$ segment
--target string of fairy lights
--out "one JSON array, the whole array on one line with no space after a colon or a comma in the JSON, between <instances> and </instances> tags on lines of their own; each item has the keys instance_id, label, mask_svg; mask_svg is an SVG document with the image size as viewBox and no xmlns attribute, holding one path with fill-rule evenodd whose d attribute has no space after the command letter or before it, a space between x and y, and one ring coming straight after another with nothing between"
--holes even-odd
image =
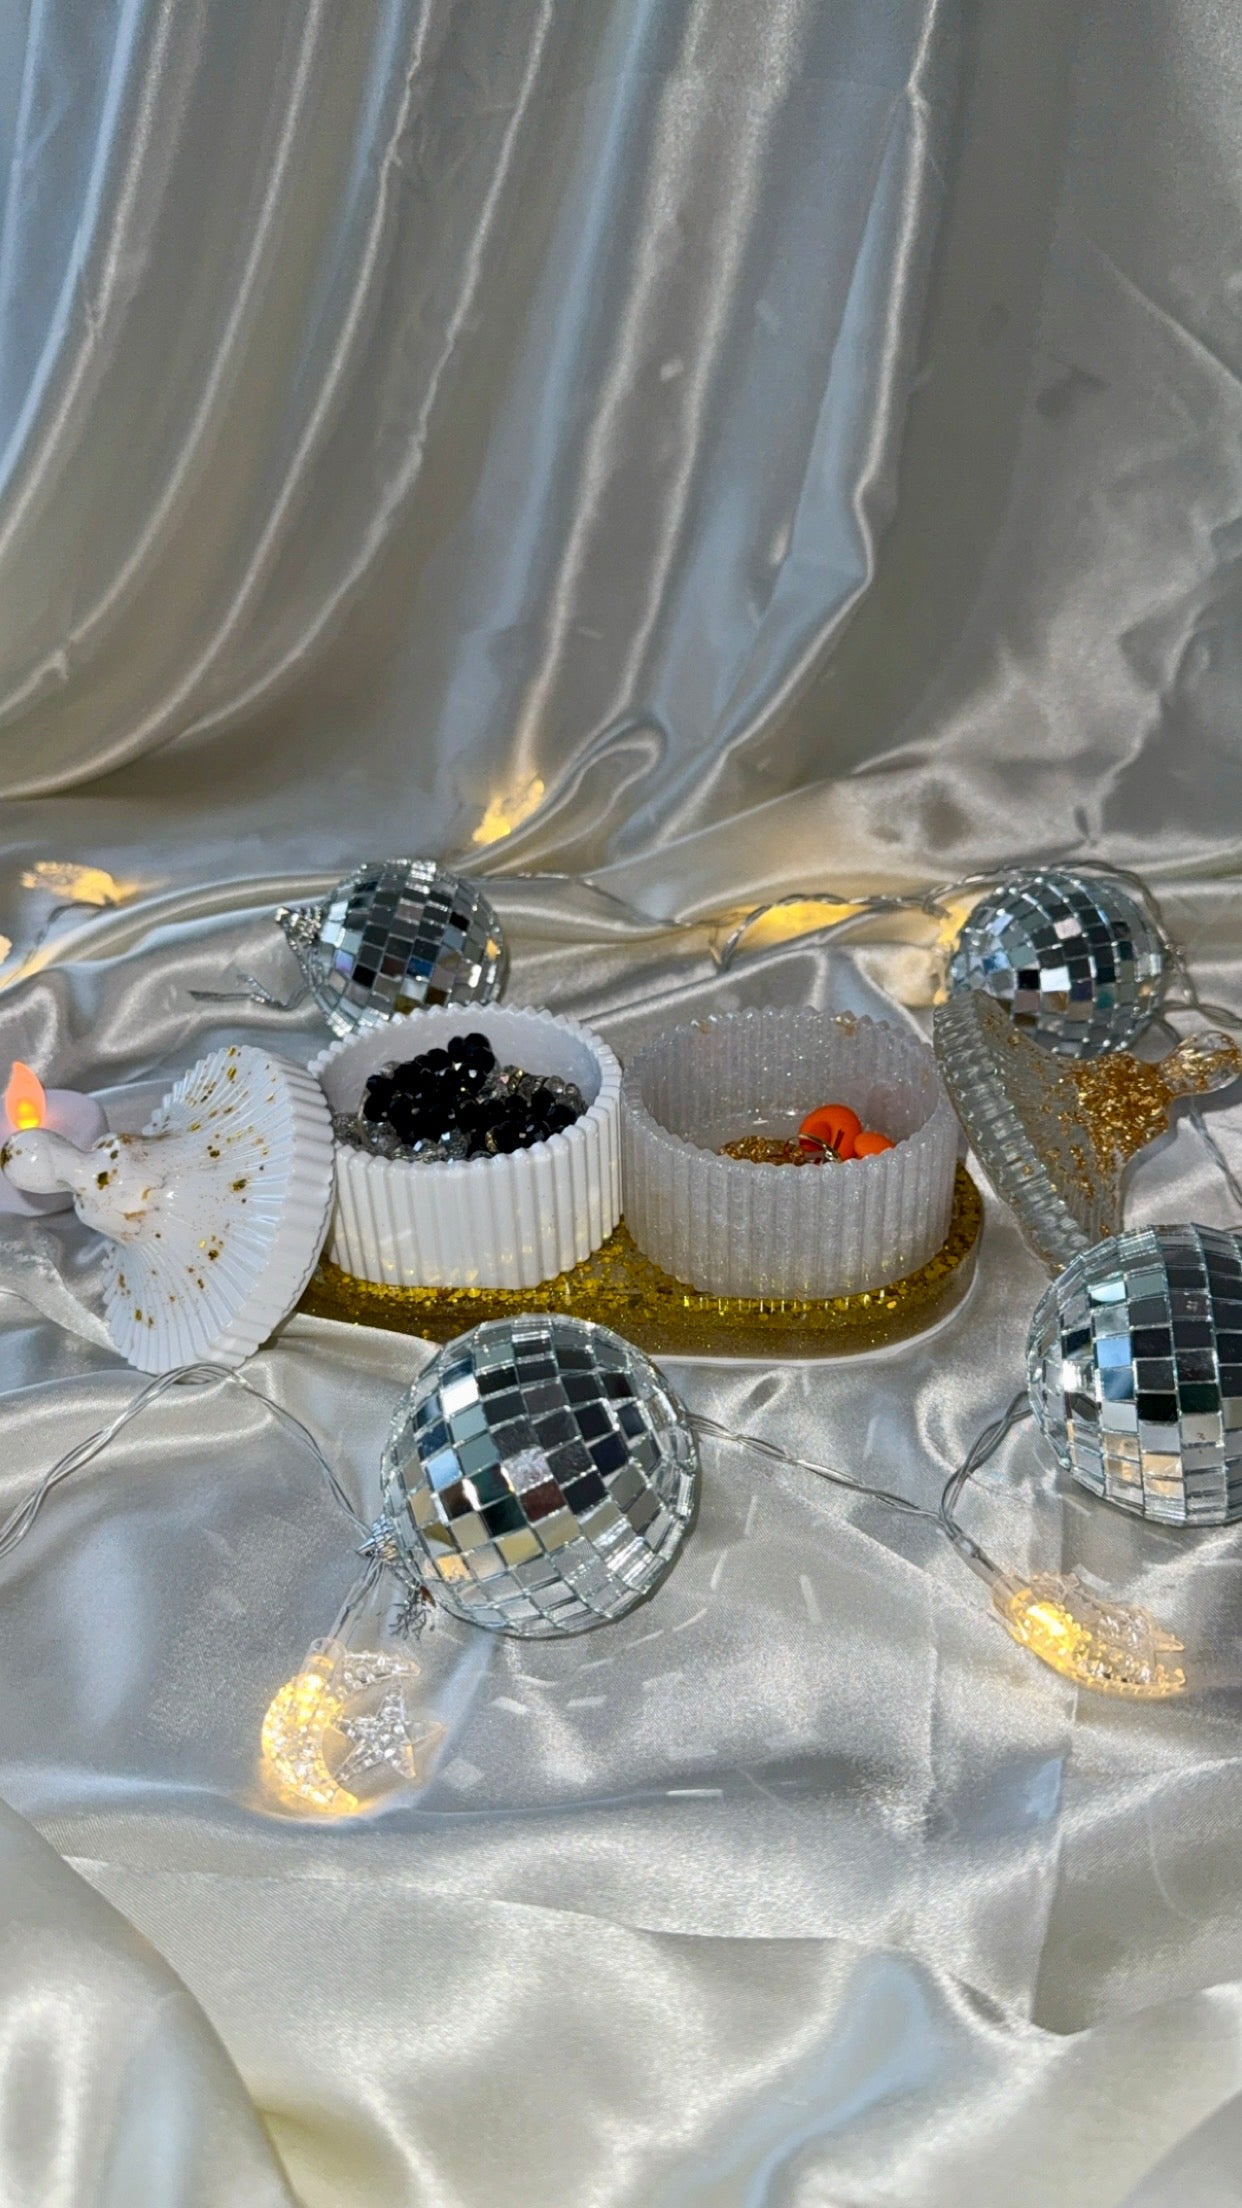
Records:
<instances>
[{"instance_id":1,"label":"string of fairy lights","mask_svg":"<svg viewBox=\"0 0 1242 2208\"><path fill-rule=\"evenodd\" d=\"M1035 1315L1044 1360L964 1456L933 1505L683 1408L657 1367L621 1339L565 1314L491 1322L442 1349L397 1406L374 1519L357 1510L314 1434L236 1369L202 1356L157 1374L110 1423L66 1453L0 1527L0 1559L29 1534L47 1498L171 1390L230 1380L244 1388L310 1449L352 1529L362 1566L329 1631L272 1701L262 1733L268 1783L285 1805L351 1815L383 1784L423 1777L440 1731L419 1706L409 1652L351 1648L351 1635L386 1575L395 1579L403 1635L419 1632L435 1609L491 1631L559 1638L620 1618L657 1589L694 1526L701 1444L743 1450L924 1523L988 1586L994 1613L1015 1641L1076 1686L1133 1700L1169 1700L1196 1685L1196 1657L1174 1630L1075 1572L1021 1574L995 1559L961 1520L969 1484L1031 1410L1062 1466L1094 1494L1169 1527L1231 1523L1242 1509L1242 1258L1229 1235L1195 1226L1076 1240L1073 1255ZM589 883L636 924L708 935L716 967L727 972L765 922L828 913L804 933L823 939L884 917L929 919L947 956L947 987L1002 1004L1020 1043L1072 1063L1117 1059L1176 1012L1237 1029L1238 1014L1204 1000L1147 884L1121 869L1076 861L1072 868L994 869L920 891L860 897L829 887L777 898L741 914L667 923ZM296 999L239 975L237 988L193 995L287 1008L307 997L338 1037L439 1002L485 1005L502 992L508 967L506 936L484 888L429 861L394 860L359 869L318 905L280 908L279 923L303 973ZM11 1133L0 1166L19 1190L35 1175L65 1187L41 1129ZM1195 1104L1195 1121L1235 1198L1239 1183ZM1242 1071L1218 1037L1214 1082ZM1116 1181L1125 1143L1107 1163Z\"/></svg>"}]
</instances>

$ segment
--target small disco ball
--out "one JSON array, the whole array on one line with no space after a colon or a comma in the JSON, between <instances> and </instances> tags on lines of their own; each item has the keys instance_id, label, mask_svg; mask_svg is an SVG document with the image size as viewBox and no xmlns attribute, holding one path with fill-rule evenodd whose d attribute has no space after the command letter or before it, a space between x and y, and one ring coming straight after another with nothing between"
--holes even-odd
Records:
<instances>
[{"instance_id":1,"label":"small disco ball","mask_svg":"<svg viewBox=\"0 0 1242 2208\"><path fill-rule=\"evenodd\" d=\"M485 1323L447 1344L418 1379L396 1414L382 1468L386 1508L401 1542L418 1564L435 1599L461 1620L524 1638L575 1634L620 1618L654 1591L671 1568L696 1513L699 1477L697 1448L683 1410L652 1363L610 1330L566 1315L531 1315Z\"/></svg>"},{"instance_id":2,"label":"small disco ball","mask_svg":"<svg viewBox=\"0 0 1242 2208\"><path fill-rule=\"evenodd\" d=\"M1039 1044L1062 1055L1085 1059L1126 1048L1157 1013L1165 989L1167 954L1158 930L1126 887L1110 876L1045 869L1006 877L974 907L961 932L949 964L949 985L985 991L1008 1005L1015 1023Z\"/></svg>"},{"instance_id":3,"label":"small disco ball","mask_svg":"<svg viewBox=\"0 0 1242 2208\"><path fill-rule=\"evenodd\" d=\"M1170 1525L1220 1525L1242 1517L1242 1237L1193 1224L1140 1229L1103 1241L1074 1258L1042 1298L1035 1314L1028 1343L1028 1383L1036 1418L1063 1465L1092 1493L1133 1512Z\"/></svg>"},{"instance_id":4,"label":"small disco ball","mask_svg":"<svg viewBox=\"0 0 1242 2208\"><path fill-rule=\"evenodd\" d=\"M280 907L276 917L299 960L312 995L333 1034L343 1036L426 1006L491 1002L500 994L508 967L504 934L491 904L477 885L426 860L397 859L366 864L340 884L322 906Z\"/></svg>"}]
</instances>

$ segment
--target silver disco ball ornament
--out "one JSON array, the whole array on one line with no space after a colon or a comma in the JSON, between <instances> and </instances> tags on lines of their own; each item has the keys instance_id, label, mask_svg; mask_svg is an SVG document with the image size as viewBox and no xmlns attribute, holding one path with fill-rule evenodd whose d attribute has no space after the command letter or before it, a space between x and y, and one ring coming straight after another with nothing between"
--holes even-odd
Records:
<instances>
[{"instance_id":1,"label":"silver disco ball ornament","mask_svg":"<svg viewBox=\"0 0 1242 2208\"><path fill-rule=\"evenodd\" d=\"M698 1452L684 1412L655 1367L623 1339L599 1325L562 1315L532 1315L484 1323L445 1346L420 1377L397 1412L383 1464L385 1504L398 1536L438 1603L462 1620L520 1637L571 1635L622 1617L657 1588L675 1561L698 1507Z\"/></svg>"},{"instance_id":2,"label":"silver disco ball ornament","mask_svg":"<svg viewBox=\"0 0 1242 2208\"><path fill-rule=\"evenodd\" d=\"M1042 1299L1034 1317L1027 1351L1030 1396L1039 1424L1064 1466L1092 1493L1145 1517L1172 1525L1214 1525L1242 1518L1242 1239L1230 1233L1190 1224L1136 1230L1101 1242L1073 1259Z\"/></svg>"},{"instance_id":3,"label":"silver disco ball ornament","mask_svg":"<svg viewBox=\"0 0 1242 2208\"><path fill-rule=\"evenodd\" d=\"M425 859L396 859L365 864L339 885L322 905L279 907L276 917L301 965L311 994L334 1035L343 1036L423 1007L491 1002L500 994L508 967L503 931L491 904L476 884Z\"/></svg>"},{"instance_id":4,"label":"silver disco ball ornament","mask_svg":"<svg viewBox=\"0 0 1242 2208\"><path fill-rule=\"evenodd\" d=\"M1106 875L1045 869L1006 877L974 907L961 932L949 964L949 987L981 990L1006 1003L1015 1023L1040 1045L1063 1055L1085 1059L1126 1048L1158 1012L1166 983L1167 951L1157 927L1125 885Z\"/></svg>"}]
</instances>

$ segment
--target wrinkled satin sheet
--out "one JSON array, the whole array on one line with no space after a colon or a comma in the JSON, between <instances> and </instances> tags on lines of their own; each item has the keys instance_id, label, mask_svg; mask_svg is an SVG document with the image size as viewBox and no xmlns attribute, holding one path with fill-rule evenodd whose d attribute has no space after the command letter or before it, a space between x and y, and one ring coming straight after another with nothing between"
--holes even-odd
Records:
<instances>
[{"instance_id":1,"label":"wrinkled satin sheet","mask_svg":"<svg viewBox=\"0 0 1242 2208\"><path fill-rule=\"evenodd\" d=\"M796 887L925 885L1005 855L1084 851L1148 871L1209 995L1239 1003L1237 144L1242 32L1220 0L772 0L377 0L377 5L48 0L0 15L0 788L0 1050L103 1093L125 1126L212 1042L243 1035L309 1058L321 1039L303 1015L198 1005L189 992L255 972L279 995L295 978L266 910L376 849L438 849L490 871L515 950L511 995L593 1019L623 1056L667 1019L753 1002L852 1004L925 1023L934 976L925 934L850 954L761 932L727 978L686 921ZM976 1583L929 1528L713 1445L695 1539L650 1608L577 1647L524 1649L443 1628L425 1648L428 1699L449 1729L431 1785L359 1823L301 1826L263 1807L254 1750L266 1701L330 1622L353 1568L347 1528L305 1452L246 1396L166 1400L58 1495L0 1577L0 2198L18 2208L493 2208L1210 2208L1242 2200L1242 1958L1237 1695L1145 1712L1076 1696L1007 1642ZM670 1367L690 1405L925 1500L1017 1385L1040 1272L994 1205L970 1301L927 1340L842 1364ZM93 1245L56 1221L0 1231L0 1507L134 1394L99 1325ZM1078 1562L1226 1653L1237 1643L1239 1538L1137 1528L1056 1481L1028 1427L986 1468L967 1510L988 1547L1018 1565ZM360 1509L418 1345L295 1318L251 1375L324 1439ZM1131 1218L1235 1216L1189 1125L1135 1177ZM1213 1123L1242 1171L1242 1108Z\"/></svg>"},{"instance_id":2,"label":"wrinkled satin sheet","mask_svg":"<svg viewBox=\"0 0 1242 2208\"><path fill-rule=\"evenodd\" d=\"M653 1603L619 1626L566 1647L520 1646L445 1625L423 1647L428 1705L450 1728L430 1784L362 1822L299 1824L265 1810L256 1782L256 1736L268 1698L330 1621L352 1574L351 1533L308 1453L249 1398L225 1387L205 1400L165 1400L57 1495L2 1572L3 1796L62 1856L7 1826L0 1989L5 2041L3 2150L21 2201L449 2203L942 2203L1233 2200L1236 2174L1189 2194L1184 2157L1233 2156L1242 2097L1242 1939L1237 1928L1237 1694L1145 1711L1082 1697L1007 1642L975 1581L933 1531L730 1447L707 1447L703 1511L681 1563ZM1018 1383L1040 1270L994 1206L969 1301L926 1340L846 1361L774 1367L678 1361L669 1373L690 1405L931 1503L948 1471ZM271 921L173 928L0 997L0 1052L52 1048L93 1018L102 1053L80 1075L104 1079L127 1045L145 1079L108 1090L115 1120L134 1124L172 1067L225 1032L271 1041L304 1059L318 1040L299 1013L210 1026L187 989L264 960ZM0 1500L8 1508L59 1453L120 1410L138 1384L98 1339L96 1246L78 1228L47 1221L0 1233ZM1058 1483L1029 1427L1017 1432L967 1501L968 1522L1013 1565L1079 1562L1195 1634L1228 1642L1238 1607L1239 1538L1143 1530ZM512 993L590 1009L623 1056L666 1017L747 1003L811 1001L883 1010L926 954L778 946L722 977L680 940L653 961L536 948L530 911L518 928ZM324 1439L358 1508L370 1514L389 1411L425 1353L409 1341L298 1317L247 1372ZM1200 1138L1186 1126L1135 1182L1132 1216L1229 1216ZM1214 1115L1221 1141L1242 1164L1241 1108Z\"/></svg>"}]
</instances>

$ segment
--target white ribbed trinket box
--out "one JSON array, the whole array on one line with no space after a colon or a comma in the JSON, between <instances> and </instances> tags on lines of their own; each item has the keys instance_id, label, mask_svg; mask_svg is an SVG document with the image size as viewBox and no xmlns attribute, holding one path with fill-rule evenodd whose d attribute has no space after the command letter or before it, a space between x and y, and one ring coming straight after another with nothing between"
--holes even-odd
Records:
<instances>
[{"instance_id":1,"label":"white ribbed trinket box","mask_svg":"<svg viewBox=\"0 0 1242 2208\"><path fill-rule=\"evenodd\" d=\"M506 1155L457 1162L429 1163L385 1159L338 1141L336 1148L337 1195L326 1253L333 1263L357 1278L391 1286L527 1288L568 1270L588 1257L610 1235L620 1216L620 1065L602 1040L575 1021L539 1010L471 1006L419 1011L342 1040L321 1053L311 1064L333 1113L356 1110L368 1075L442 1045L451 1034L484 1033L500 1062L575 1082L587 1101L587 1111L570 1127L546 1141Z\"/></svg>"}]
</instances>

